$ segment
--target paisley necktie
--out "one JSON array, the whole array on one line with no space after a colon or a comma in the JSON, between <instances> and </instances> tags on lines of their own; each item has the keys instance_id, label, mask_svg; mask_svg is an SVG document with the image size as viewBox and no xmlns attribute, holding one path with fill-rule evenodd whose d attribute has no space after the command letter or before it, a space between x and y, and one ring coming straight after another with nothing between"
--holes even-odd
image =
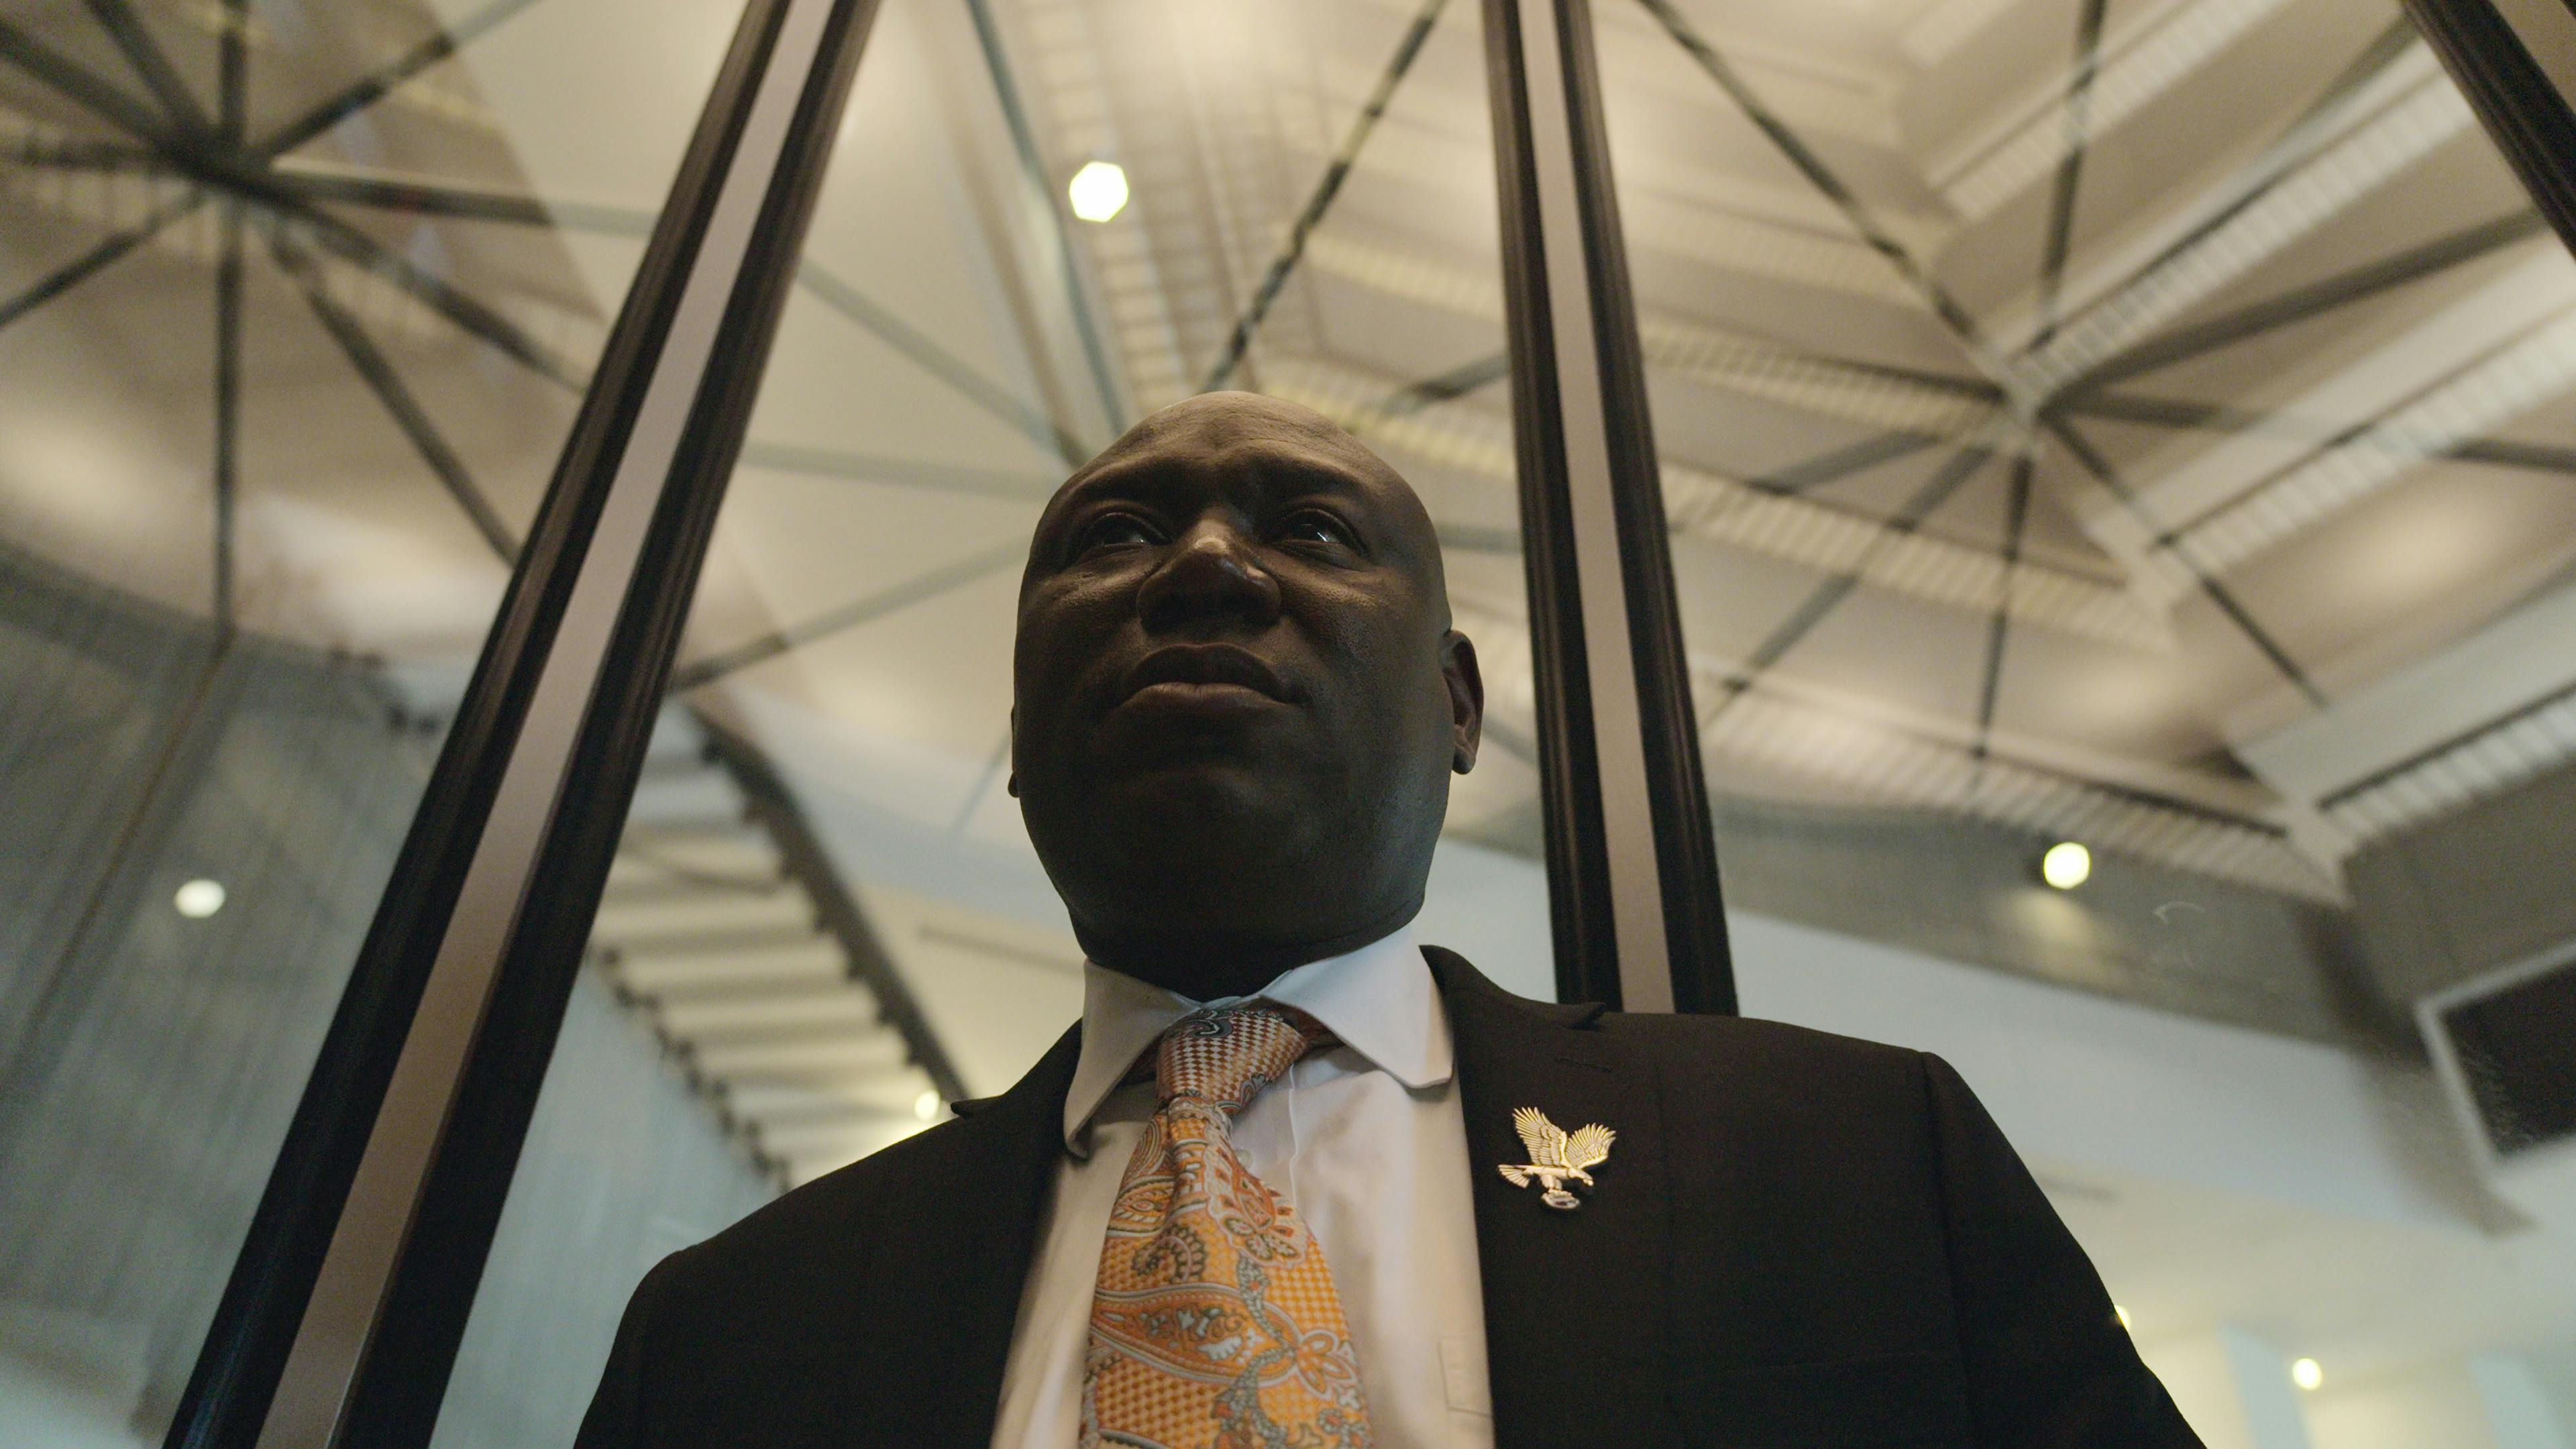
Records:
<instances>
[{"instance_id":1,"label":"paisley necktie","mask_svg":"<svg viewBox=\"0 0 2576 1449\"><path fill-rule=\"evenodd\" d=\"M1303 1219L1240 1161L1228 1136L1232 1117L1327 1034L1310 1016L1265 1003L1195 1011L1160 1040L1154 1075L1161 1103L1124 1172L1101 1256L1085 1362L1081 1449L1117 1446L1157 1449L1364 1449L1373 1442L1348 1327L1325 1260Z\"/></svg>"}]
</instances>

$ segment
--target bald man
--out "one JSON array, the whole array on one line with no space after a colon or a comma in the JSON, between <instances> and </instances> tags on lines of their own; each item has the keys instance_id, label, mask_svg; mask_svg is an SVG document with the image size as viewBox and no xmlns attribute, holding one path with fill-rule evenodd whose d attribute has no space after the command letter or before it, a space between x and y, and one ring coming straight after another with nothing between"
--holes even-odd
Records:
<instances>
[{"instance_id":1,"label":"bald man","mask_svg":"<svg viewBox=\"0 0 2576 1449\"><path fill-rule=\"evenodd\" d=\"M2175 1449L2197 1443L2131 1347L2093 1270L1965 1085L1938 1058L1765 1022L1624 1014L1513 998L1456 955L1412 938L1452 775L1475 764L1484 698L1472 644L1451 627L1436 535L1417 496L1388 464L1316 413L1254 394L1208 394L1152 415L1068 480L1039 519L1019 595L1011 790L1087 956L1084 1017L1010 1092L782 1199L651 1272L633 1298L580 1441L588 1449L893 1445L986 1449L1566 1449L1583 1445L1990 1446L1994 1449Z\"/></svg>"}]
</instances>

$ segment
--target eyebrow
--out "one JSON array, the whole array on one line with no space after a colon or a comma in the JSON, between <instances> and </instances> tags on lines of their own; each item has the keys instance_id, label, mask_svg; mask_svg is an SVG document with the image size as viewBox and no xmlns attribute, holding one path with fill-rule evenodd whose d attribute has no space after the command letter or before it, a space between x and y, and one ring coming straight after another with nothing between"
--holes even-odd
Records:
<instances>
[{"instance_id":1,"label":"eyebrow","mask_svg":"<svg viewBox=\"0 0 2576 1449\"><path fill-rule=\"evenodd\" d=\"M1145 496L1179 487L1194 480L1195 467L1170 460L1149 457L1132 462L1113 463L1075 483L1055 499L1047 520L1050 524L1103 492L1124 496ZM1371 480L1359 469L1325 457L1270 455L1250 463L1245 469L1267 482L1275 480L1287 491L1328 491L1364 495Z\"/></svg>"}]
</instances>

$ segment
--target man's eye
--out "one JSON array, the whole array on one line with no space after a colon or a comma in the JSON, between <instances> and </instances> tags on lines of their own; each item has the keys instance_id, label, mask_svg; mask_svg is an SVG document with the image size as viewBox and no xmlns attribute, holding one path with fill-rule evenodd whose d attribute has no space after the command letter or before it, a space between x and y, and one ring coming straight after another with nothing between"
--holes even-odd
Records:
<instances>
[{"instance_id":1,"label":"man's eye","mask_svg":"<svg viewBox=\"0 0 2576 1449\"><path fill-rule=\"evenodd\" d=\"M1145 520L1129 514L1115 513L1103 515L1087 523L1076 537L1077 551L1086 554L1099 549L1148 546L1158 541L1154 529Z\"/></svg>"},{"instance_id":2,"label":"man's eye","mask_svg":"<svg viewBox=\"0 0 2576 1449\"><path fill-rule=\"evenodd\" d=\"M1307 509L1290 516L1281 526L1279 536L1283 542L1313 543L1346 548L1353 546L1350 531L1337 519L1328 514Z\"/></svg>"}]
</instances>

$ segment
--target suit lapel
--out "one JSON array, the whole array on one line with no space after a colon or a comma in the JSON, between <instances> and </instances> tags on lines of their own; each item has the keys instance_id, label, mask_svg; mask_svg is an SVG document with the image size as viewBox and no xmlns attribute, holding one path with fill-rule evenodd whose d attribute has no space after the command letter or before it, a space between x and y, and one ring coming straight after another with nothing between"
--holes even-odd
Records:
<instances>
[{"instance_id":1,"label":"suit lapel","mask_svg":"<svg viewBox=\"0 0 2576 1449\"><path fill-rule=\"evenodd\" d=\"M991 1442L1012 1334L1062 1146L1062 1107L1079 1054L1079 1027L1070 1032L1010 1091L999 1097L957 1104L959 1121L873 1217L873 1261L864 1290L871 1309L860 1340L864 1373L852 1378L859 1399L842 1425L864 1425L867 1441L982 1449Z\"/></svg>"},{"instance_id":2,"label":"suit lapel","mask_svg":"<svg viewBox=\"0 0 2576 1449\"><path fill-rule=\"evenodd\" d=\"M1656 1445L1673 1442L1668 1405L1668 1219L1671 1210L1654 1068L1642 1054L1592 1025L1602 1008L1534 1003L1503 993L1452 952L1424 949L1449 1011L1470 1160L1498 1449L1557 1449L1572 1443ZM1608 1162L1593 1170L1599 1183L1575 1210L1544 1206L1537 1185L1516 1189L1496 1167L1529 1160L1510 1118L1520 1107L1536 1107L1568 1132L1599 1122L1618 1133Z\"/></svg>"}]
</instances>

